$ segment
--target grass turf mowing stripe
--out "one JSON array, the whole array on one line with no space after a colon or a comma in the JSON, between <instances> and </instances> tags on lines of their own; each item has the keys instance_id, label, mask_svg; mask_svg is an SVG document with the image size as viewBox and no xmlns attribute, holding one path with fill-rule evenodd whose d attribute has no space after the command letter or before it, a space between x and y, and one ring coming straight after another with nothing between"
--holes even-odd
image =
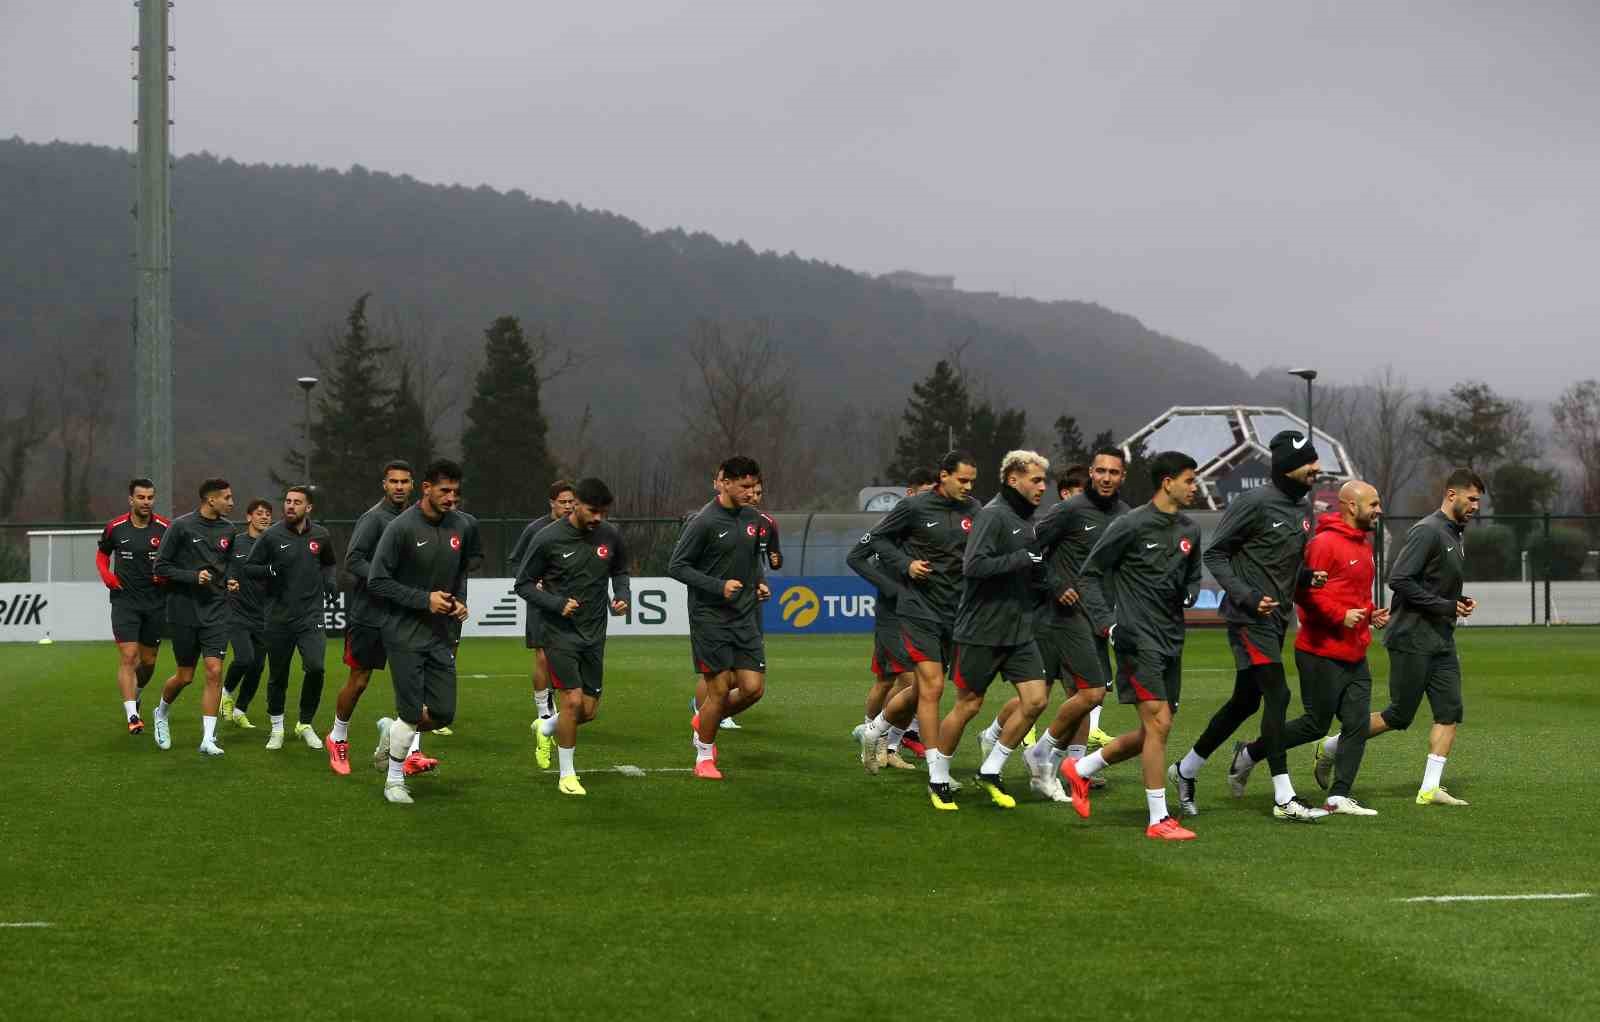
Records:
<instances>
[{"instance_id":1,"label":"grass turf mowing stripe","mask_svg":"<svg viewBox=\"0 0 1600 1022\"><path fill-rule=\"evenodd\" d=\"M1396 899L1403 903L1449 903L1474 902L1543 901L1574 900L1593 897L1592 892L1570 893L1499 895L1472 895L1428 896Z\"/></svg>"}]
</instances>

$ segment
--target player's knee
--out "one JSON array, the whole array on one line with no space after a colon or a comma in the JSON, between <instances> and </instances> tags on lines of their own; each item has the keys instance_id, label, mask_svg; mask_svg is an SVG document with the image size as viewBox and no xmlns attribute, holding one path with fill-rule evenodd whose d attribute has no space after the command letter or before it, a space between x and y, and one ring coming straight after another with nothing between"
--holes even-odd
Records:
<instances>
[{"instance_id":1,"label":"player's knee","mask_svg":"<svg viewBox=\"0 0 1600 1022\"><path fill-rule=\"evenodd\" d=\"M1038 685L1035 692L1031 687L1028 691L1019 693L1018 700L1020 711L1029 716L1036 717L1045 709L1048 701L1048 689Z\"/></svg>"},{"instance_id":2,"label":"player's knee","mask_svg":"<svg viewBox=\"0 0 1600 1022\"><path fill-rule=\"evenodd\" d=\"M325 669L310 668L305 671L305 675L304 684L311 686L321 686L325 678Z\"/></svg>"},{"instance_id":3,"label":"player's knee","mask_svg":"<svg viewBox=\"0 0 1600 1022\"><path fill-rule=\"evenodd\" d=\"M1403 715L1393 707L1384 710L1380 715L1388 729L1394 731L1406 731L1410 726L1413 718L1409 715Z\"/></svg>"},{"instance_id":4,"label":"player's knee","mask_svg":"<svg viewBox=\"0 0 1600 1022\"><path fill-rule=\"evenodd\" d=\"M1081 695L1091 708L1101 706L1105 700L1107 690L1101 686L1095 686L1090 688L1080 690Z\"/></svg>"}]
</instances>

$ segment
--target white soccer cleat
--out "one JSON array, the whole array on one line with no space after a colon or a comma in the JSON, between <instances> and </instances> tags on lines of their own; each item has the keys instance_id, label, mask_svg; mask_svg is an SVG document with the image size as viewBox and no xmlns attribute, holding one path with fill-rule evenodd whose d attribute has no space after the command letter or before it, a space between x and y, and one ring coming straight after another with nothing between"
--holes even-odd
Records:
<instances>
[{"instance_id":1,"label":"white soccer cleat","mask_svg":"<svg viewBox=\"0 0 1600 1022\"><path fill-rule=\"evenodd\" d=\"M987 730L979 733L980 746L981 750L982 760L986 762L990 754L997 743L988 736Z\"/></svg>"},{"instance_id":2,"label":"white soccer cleat","mask_svg":"<svg viewBox=\"0 0 1600 1022\"><path fill-rule=\"evenodd\" d=\"M1023 753L1022 758L1030 776L1031 782L1038 782L1050 777L1054 774L1047 756L1042 763L1037 760L1033 753L1034 749L1040 747L1036 744ZM1035 791L1039 790L1035 785Z\"/></svg>"},{"instance_id":3,"label":"white soccer cleat","mask_svg":"<svg viewBox=\"0 0 1600 1022\"><path fill-rule=\"evenodd\" d=\"M876 734L871 729L866 729L861 732L860 743L860 758L862 766L869 775L875 775L879 772L880 764L880 752L883 746L883 737Z\"/></svg>"},{"instance_id":4,"label":"white soccer cleat","mask_svg":"<svg viewBox=\"0 0 1600 1022\"><path fill-rule=\"evenodd\" d=\"M387 802L395 804L413 804L413 799L406 784L401 782L386 783L383 790L383 797Z\"/></svg>"},{"instance_id":5,"label":"white soccer cleat","mask_svg":"<svg viewBox=\"0 0 1600 1022\"><path fill-rule=\"evenodd\" d=\"M1244 796L1249 776L1255 763L1247 759L1246 742L1236 742L1234 752L1227 776L1227 781L1234 797L1240 798Z\"/></svg>"},{"instance_id":6,"label":"white soccer cleat","mask_svg":"<svg viewBox=\"0 0 1600 1022\"><path fill-rule=\"evenodd\" d=\"M158 715L154 717L154 737L155 743L159 749L166 750L171 748L170 724L168 718Z\"/></svg>"},{"instance_id":7,"label":"white soccer cleat","mask_svg":"<svg viewBox=\"0 0 1600 1022\"><path fill-rule=\"evenodd\" d=\"M324 749L324 744L311 725L301 723L295 726L295 734L310 748L314 750L320 750Z\"/></svg>"},{"instance_id":8,"label":"white soccer cleat","mask_svg":"<svg viewBox=\"0 0 1600 1022\"><path fill-rule=\"evenodd\" d=\"M1274 805L1273 818L1293 822L1313 823L1329 814L1326 810L1312 807L1299 798L1295 797L1286 802Z\"/></svg>"},{"instance_id":9,"label":"white soccer cleat","mask_svg":"<svg viewBox=\"0 0 1600 1022\"><path fill-rule=\"evenodd\" d=\"M285 738L285 732L280 728L275 728L270 731L265 747L269 751L281 750L283 746Z\"/></svg>"},{"instance_id":10,"label":"white soccer cleat","mask_svg":"<svg viewBox=\"0 0 1600 1022\"><path fill-rule=\"evenodd\" d=\"M378 770L387 770L389 758L390 736L390 729L394 720L387 717L382 717L376 722L378 733L378 741L373 754L373 767Z\"/></svg>"},{"instance_id":11,"label":"white soccer cleat","mask_svg":"<svg viewBox=\"0 0 1600 1022\"><path fill-rule=\"evenodd\" d=\"M866 727L866 724L857 724L852 730L851 735L852 739L858 743L861 741L861 736Z\"/></svg>"},{"instance_id":12,"label":"white soccer cleat","mask_svg":"<svg viewBox=\"0 0 1600 1022\"><path fill-rule=\"evenodd\" d=\"M1070 804L1072 800L1065 790L1058 777L1053 776L1036 777L1031 778L1029 783L1032 790L1046 800L1057 803Z\"/></svg>"},{"instance_id":13,"label":"white soccer cleat","mask_svg":"<svg viewBox=\"0 0 1600 1022\"><path fill-rule=\"evenodd\" d=\"M1328 798L1324 807L1327 813L1331 815L1376 816L1378 812L1362 805L1352 798L1344 796L1333 796Z\"/></svg>"},{"instance_id":14,"label":"white soccer cleat","mask_svg":"<svg viewBox=\"0 0 1600 1022\"><path fill-rule=\"evenodd\" d=\"M731 717L725 717L718 723L719 730L740 730L743 728Z\"/></svg>"},{"instance_id":15,"label":"white soccer cleat","mask_svg":"<svg viewBox=\"0 0 1600 1022\"><path fill-rule=\"evenodd\" d=\"M198 750L202 755L211 756L221 756L225 754L225 750L214 741L208 740L203 742L199 745Z\"/></svg>"}]
</instances>

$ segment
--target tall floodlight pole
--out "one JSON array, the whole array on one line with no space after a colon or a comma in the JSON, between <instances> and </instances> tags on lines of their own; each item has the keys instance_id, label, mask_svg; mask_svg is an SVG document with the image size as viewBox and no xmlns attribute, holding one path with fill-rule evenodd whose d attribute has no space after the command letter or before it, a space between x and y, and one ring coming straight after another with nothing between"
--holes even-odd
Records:
<instances>
[{"instance_id":1,"label":"tall floodlight pole","mask_svg":"<svg viewBox=\"0 0 1600 1022\"><path fill-rule=\"evenodd\" d=\"M1314 444L1313 425L1313 381L1318 377L1318 370L1311 368L1288 369L1289 374L1304 379L1306 386L1306 404L1305 415L1307 427L1307 436Z\"/></svg>"},{"instance_id":2,"label":"tall floodlight pole","mask_svg":"<svg viewBox=\"0 0 1600 1022\"><path fill-rule=\"evenodd\" d=\"M171 274L169 0L144 0L135 4L139 11L137 155L137 195L135 209L137 241L137 296L135 320L136 433L141 470L155 482L158 506L173 511L175 440L173 409L174 372L172 346Z\"/></svg>"},{"instance_id":3,"label":"tall floodlight pole","mask_svg":"<svg viewBox=\"0 0 1600 1022\"><path fill-rule=\"evenodd\" d=\"M311 415L311 392L318 382L318 378L309 376L298 377L296 383L303 389L305 397L302 446L305 485L314 491L311 470L311 444L310 437Z\"/></svg>"}]
</instances>

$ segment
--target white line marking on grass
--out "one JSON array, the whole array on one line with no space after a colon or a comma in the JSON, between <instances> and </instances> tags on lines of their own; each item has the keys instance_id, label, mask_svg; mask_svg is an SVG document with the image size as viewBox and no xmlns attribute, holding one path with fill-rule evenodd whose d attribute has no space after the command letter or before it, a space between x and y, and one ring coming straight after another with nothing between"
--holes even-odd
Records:
<instances>
[{"instance_id":1,"label":"white line marking on grass","mask_svg":"<svg viewBox=\"0 0 1600 1022\"><path fill-rule=\"evenodd\" d=\"M1394 899L1403 903L1444 903L1467 902L1530 901L1587 899L1594 896L1592 892L1574 893L1525 894L1513 895L1475 895L1453 896L1430 896Z\"/></svg>"},{"instance_id":2,"label":"white line marking on grass","mask_svg":"<svg viewBox=\"0 0 1600 1022\"><path fill-rule=\"evenodd\" d=\"M44 921L21 921L17 922L0 922L0 928L14 928L18 929L29 928L48 928L53 926L52 923Z\"/></svg>"},{"instance_id":3,"label":"white line marking on grass","mask_svg":"<svg viewBox=\"0 0 1600 1022\"><path fill-rule=\"evenodd\" d=\"M498 678L525 678L529 676L527 671L518 673L500 674L488 674L478 673L462 675L465 678L475 680L484 680Z\"/></svg>"},{"instance_id":4,"label":"white line marking on grass","mask_svg":"<svg viewBox=\"0 0 1600 1022\"><path fill-rule=\"evenodd\" d=\"M614 766L581 771L581 773L596 772L611 772L630 777L643 777L652 773L693 773L693 768L674 767L656 768L644 768L629 764L612 765ZM547 774L555 772L555 768L548 768L540 772Z\"/></svg>"}]
</instances>

